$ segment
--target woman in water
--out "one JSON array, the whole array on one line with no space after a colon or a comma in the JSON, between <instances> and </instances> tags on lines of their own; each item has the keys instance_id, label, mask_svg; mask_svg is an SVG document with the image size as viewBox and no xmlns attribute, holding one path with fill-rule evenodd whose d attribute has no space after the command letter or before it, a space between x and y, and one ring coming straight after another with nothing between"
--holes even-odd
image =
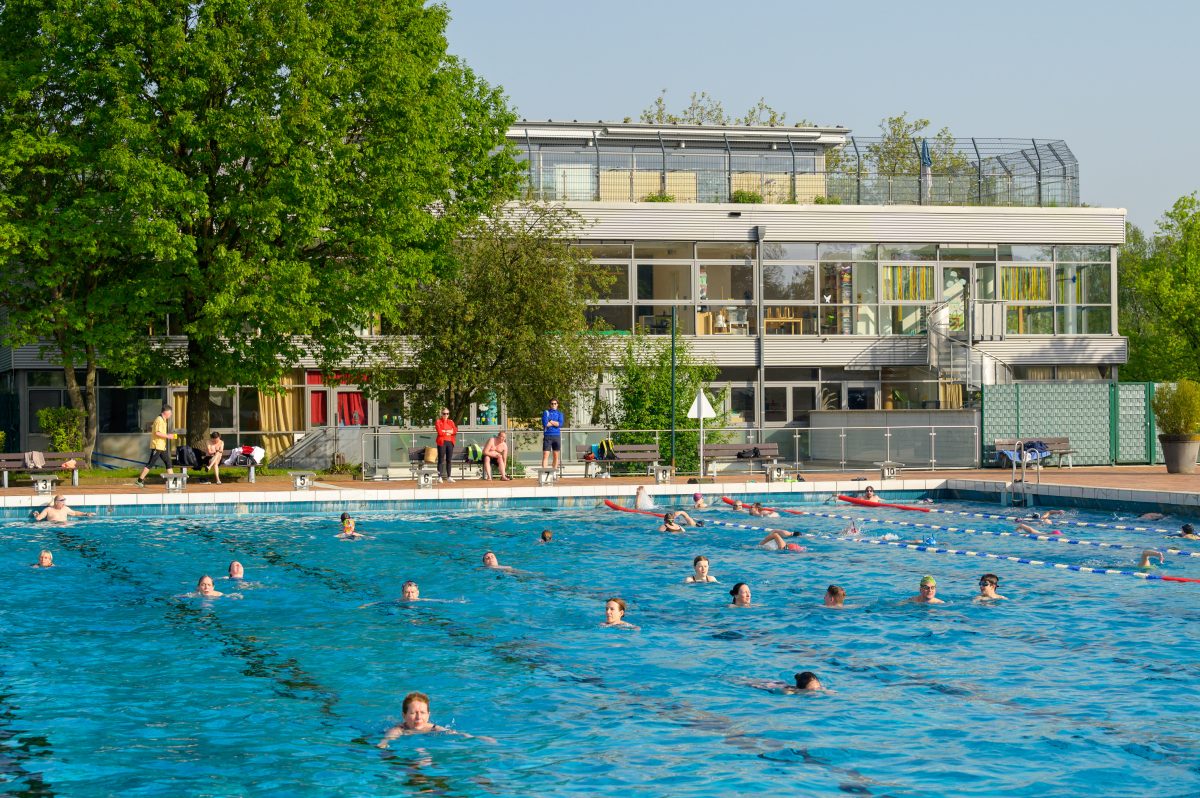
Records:
<instances>
[{"instance_id":1,"label":"woman in water","mask_svg":"<svg viewBox=\"0 0 1200 798\"><path fill-rule=\"evenodd\" d=\"M54 568L52 551L48 550L42 550L39 554L37 562L31 565L35 568Z\"/></svg>"},{"instance_id":2,"label":"woman in water","mask_svg":"<svg viewBox=\"0 0 1200 798\"><path fill-rule=\"evenodd\" d=\"M747 607L751 606L751 590L747 583L739 582L733 586L729 593L732 598L730 606L737 607Z\"/></svg>"},{"instance_id":3,"label":"woman in water","mask_svg":"<svg viewBox=\"0 0 1200 798\"><path fill-rule=\"evenodd\" d=\"M770 551L778 551L801 552L807 551L805 547L795 543L786 542L783 537L789 537L797 534L786 530L777 529L769 530L768 534L757 545Z\"/></svg>"},{"instance_id":4,"label":"woman in water","mask_svg":"<svg viewBox=\"0 0 1200 798\"><path fill-rule=\"evenodd\" d=\"M605 611L606 620L601 626L606 627L633 629L639 628L623 620L626 612L626 604L623 599L616 597L606 600Z\"/></svg>"},{"instance_id":5,"label":"woman in water","mask_svg":"<svg viewBox=\"0 0 1200 798\"><path fill-rule=\"evenodd\" d=\"M204 575L198 581L194 597L207 598L214 598L223 596L223 593L215 590L213 579L208 575Z\"/></svg>"},{"instance_id":6,"label":"woman in water","mask_svg":"<svg viewBox=\"0 0 1200 798\"><path fill-rule=\"evenodd\" d=\"M835 585L829 585L823 599L824 606L832 608L843 608L846 594L845 590L839 586Z\"/></svg>"},{"instance_id":7,"label":"woman in water","mask_svg":"<svg viewBox=\"0 0 1200 798\"><path fill-rule=\"evenodd\" d=\"M708 505L704 498L702 493L696 491L693 495L693 509L706 509Z\"/></svg>"},{"instance_id":8,"label":"woman in water","mask_svg":"<svg viewBox=\"0 0 1200 798\"><path fill-rule=\"evenodd\" d=\"M341 525L341 530L337 537L341 539L354 540L363 537L360 533L357 533L355 521L347 512L343 512L340 517Z\"/></svg>"},{"instance_id":9,"label":"woman in water","mask_svg":"<svg viewBox=\"0 0 1200 798\"><path fill-rule=\"evenodd\" d=\"M984 602L1007 599L1006 597L997 593L999 578L997 575L989 573L984 575L980 578L979 585L979 595L973 599L977 602Z\"/></svg>"},{"instance_id":10,"label":"woman in water","mask_svg":"<svg viewBox=\"0 0 1200 798\"><path fill-rule=\"evenodd\" d=\"M228 568L228 579L240 580L244 579L244 568L240 562L236 561L232 561Z\"/></svg>"},{"instance_id":11,"label":"woman in water","mask_svg":"<svg viewBox=\"0 0 1200 798\"><path fill-rule=\"evenodd\" d=\"M693 561L694 574L685 578L685 583L715 583L719 581L709 573L709 560L703 555L698 555Z\"/></svg>"},{"instance_id":12,"label":"woman in water","mask_svg":"<svg viewBox=\"0 0 1200 798\"><path fill-rule=\"evenodd\" d=\"M779 514L773 510L766 508L764 508L761 502L755 502L750 508L749 512L750 516L772 518L779 517Z\"/></svg>"},{"instance_id":13,"label":"woman in water","mask_svg":"<svg viewBox=\"0 0 1200 798\"><path fill-rule=\"evenodd\" d=\"M430 699L425 693L413 692L407 695L402 704L403 719L402 723L388 729L383 738L376 746L380 748L388 748L389 742L403 735L431 733L450 733L450 729L430 723Z\"/></svg>"},{"instance_id":14,"label":"woman in water","mask_svg":"<svg viewBox=\"0 0 1200 798\"><path fill-rule=\"evenodd\" d=\"M767 691L785 694L801 694L813 692L832 692L825 689L816 674L810 671L805 671L794 674L794 686L778 681L767 681L751 682L750 686Z\"/></svg>"}]
</instances>

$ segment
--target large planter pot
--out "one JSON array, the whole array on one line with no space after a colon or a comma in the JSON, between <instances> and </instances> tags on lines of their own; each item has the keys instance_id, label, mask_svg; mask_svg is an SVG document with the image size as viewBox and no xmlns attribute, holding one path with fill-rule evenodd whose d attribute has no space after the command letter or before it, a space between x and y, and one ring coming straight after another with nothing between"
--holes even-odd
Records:
<instances>
[{"instance_id":1,"label":"large planter pot","mask_svg":"<svg viewBox=\"0 0 1200 798\"><path fill-rule=\"evenodd\" d=\"M1172 435L1160 434L1158 437L1163 451L1168 473L1194 474L1196 470L1198 453L1200 453L1200 436L1194 435Z\"/></svg>"}]
</instances>

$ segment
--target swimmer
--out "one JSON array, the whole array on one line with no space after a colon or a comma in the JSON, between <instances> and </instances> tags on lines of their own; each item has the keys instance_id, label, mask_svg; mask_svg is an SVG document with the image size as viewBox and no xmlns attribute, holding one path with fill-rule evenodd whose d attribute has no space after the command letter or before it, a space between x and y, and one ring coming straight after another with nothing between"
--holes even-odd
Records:
<instances>
[{"instance_id":1,"label":"swimmer","mask_svg":"<svg viewBox=\"0 0 1200 798\"><path fill-rule=\"evenodd\" d=\"M66 522L71 517L95 517L95 512L81 512L67 507L65 497L61 495L56 495L51 503L40 511L31 511L34 515L34 521L48 520L54 522Z\"/></svg>"},{"instance_id":2,"label":"swimmer","mask_svg":"<svg viewBox=\"0 0 1200 798\"><path fill-rule=\"evenodd\" d=\"M509 566L499 565L497 556L491 551L487 551L483 557L482 563L485 568L507 572L511 572L515 569Z\"/></svg>"},{"instance_id":3,"label":"swimmer","mask_svg":"<svg viewBox=\"0 0 1200 798\"><path fill-rule=\"evenodd\" d=\"M715 583L719 581L709 573L709 560L703 555L698 555L693 561L694 574L685 578L685 583L691 584L698 583Z\"/></svg>"},{"instance_id":4,"label":"swimmer","mask_svg":"<svg viewBox=\"0 0 1200 798\"><path fill-rule=\"evenodd\" d=\"M707 509L709 506L705 500L702 493L698 492L695 492L692 497L693 501L693 509Z\"/></svg>"},{"instance_id":5,"label":"swimmer","mask_svg":"<svg viewBox=\"0 0 1200 798\"><path fill-rule=\"evenodd\" d=\"M764 508L761 502L756 502L749 508L749 515L757 517L779 517L779 514L773 510L766 508Z\"/></svg>"},{"instance_id":6,"label":"swimmer","mask_svg":"<svg viewBox=\"0 0 1200 798\"><path fill-rule=\"evenodd\" d=\"M416 601L420 600L420 593L418 585L414 581L410 580L405 582L402 588L402 592L401 601Z\"/></svg>"},{"instance_id":7,"label":"swimmer","mask_svg":"<svg viewBox=\"0 0 1200 798\"><path fill-rule=\"evenodd\" d=\"M1138 516L1138 520L1153 521L1163 520L1166 516L1165 514L1156 512L1147 512Z\"/></svg>"},{"instance_id":8,"label":"swimmer","mask_svg":"<svg viewBox=\"0 0 1200 798\"><path fill-rule=\"evenodd\" d=\"M1058 509L1053 509L1040 513L1031 513L1025 520L1045 523L1049 523L1050 519L1057 515L1064 515L1065 511Z\"/></svg>"},{"instance_id":9,"label":"swimmer","mask_svg":"<svg viewBox=\"0 0 1200 798\"><path fill-rule=\"evenodd\" d=\"M648 510L652 509L656 506L653 501L646 492L646 486L638 486L635 495L635 508L641 510Z\"/></svg>"},{"instance_id":10,"label":"swimmer","mask_svg":"<svg viewBox=\"0 0 1200 798\"><path fill-rule=\"evenodd\" d=\"M540 543L547 543L551 542L553 538L553 534L551 530L546 529L541 532L540 539Z\"/></svg>"},{"instance_id":11,"label":"swimmer","mask_svg":"<svg viewBox=\"0 0 1200 798\"><path fill-rule=\"evenodd\" d=\"M751 682L749 686L771 692L793 695L814 692L833 692L825 689L815 673L807 671L794 674L794 686L780 681L767 681Z\"/></svg>"},{"instance_id":12,"label":"swimmer","mask_svg":"<svg viewBox=\"0 0 1200 798\"><path fill-rule=\"evenodd\" d=\"M1006 597L997 593L999 577L994 574L989 573L984 575L980 578L979 585L979 595L973 600L979 602L983 602L1006 599Z\"/></svg>"},{"instance_id":13,"label":"swimmer","mask_svg":"<svg viewBox=\"0 0 1200 798\"><path fill-rule=\"evenodd\" d=\"M747 607L751 606L751 590L747 583L739 582L733 586L729 593L732 598L730 606L735 607Z\"/></svg>"},{"instance_id":14,"label":"swimmer","mask_svg":"<svg viewBox=\"0 0 1200 798\"><path fill-rule=\"evenodd\" d=\"M231 579L242 580L244 577L244 569L241 563L237 561L232 561L228 568L228 578Z\"/></svg>"},{"instance_id":15,"label":"swimmer","mask_svg":"<svg viewBox=\"0 0 1200 798\"><path fill-rule=\"evenodd\" d=\"M631 629L637 629L638 627L623 620L626 612L626 604L623 599L616 597L612 597L607 600L605 606L605 615L606 619L602 626L607 627Z\"/></svg>"},{"instance_id":16,"label":"swimmer","mask_svg":"<svg viewBox=\"0 0 1200 798\"><path fill-rule=\"evenodd\" d=\"M47 550L42 550L39 554L37 562L31 565L31 567L38 568L51 568L55 567L53 561L53 556L51 551Z\"/></svg>"},{"instance_id":17,"label":"swimmer","mask_svg":"<svg viewBox=\"0 0 1200 798\"><path fill-rule=\"evenodd\" d=\"M793 543L785 542L782 538L793 536L797 533L779 529L780 530L769 530L768 534L760 541L757 545L771 551L779 551L802 552L806 551L806 547Z\"/></svg>"},{"instance_id":18,"label":"swimmer","mask_svg":"<svg viewBox=\"0 0 1200 798\"><path fill-rule=\"evenodd\" d=\"M1158 557L1160 567L1166 562L1163 553L1153 549L1147 549L1142 552L1140 560L1137 566L1138 570L1151 570L1157 567L1150 562L1154 557Z\"/></svg>"},{"instance_id":19,"label":"swimmer","mask_svg":"<svg viewBox=\"0 0 1200 798\"><path fill-rule=\"evenodd\" d=\"M739 500L735 500L732 506L733 510L740 512L750 512L750 506L744 503Z\"/></svg>"},{"instance_id":20,"label":"swimmer","mask_svg":"<svg viewBox=\"0 0 1200 798\"><path fill-rule=\"evenodd\" d=\"M876 494L874 488L870 486L866 486L862 500L878 504L881 500L880 497Z\"/></svg>"},{"instance_id":21,"label":"swimmer","mask_svg":"<svg viewBox=\"0 0 1200 798\"><path fill-rule=\"evenodd\" d=\"M401 724L391 727L376 746L380 748L388 748L389 742L403 735L431 733L453 733L450 729L430 723L430 700L427 695L419 692L412 692L407 695L402 704L403 720Z\"/></svg>"},{"instance_id":22,"label":"swimmer","mask_svg":"<svg viewBox=\"0 0 1200 798\"><path fill-rule=\"evenodd\" d=\"M197 584L196 590L194 596L205 598L212 598L224 596L223 592L215 591L213 579L209 575L205 575L200 578Z\"/></svg>"},{"instance_id":23,"label":"swimmer","mask_svg":"<svg viewBox=\"0 0 1200 798\"><path fill-rule=\"evenodd\" d=\"M1018 523L1014 531L1037 535L1042 535L1041 531L1034 528L1025 523Z\"/></svg>"},{"instance_id":24,"label":"swimmer","mask_svg":"<svg viewBox=\"0 0 1200 798\"><path fill-rule=\"evenodd\" d=\"M936 597L936 581L932 575L926 575L921 579L918 594L906 600L913 603L938 604L944 604L944 601Z\"/></svg>"},{"instance_id":25,"label":"swimmer","mask_svg":"<svg viewBox=\"0 0 1200 798\"><path fill-rule=\"evenodd\" d=\"M1184 523L1179 532L1168 535L1168 537L1174 537L1191 540L1196 540L1200 539L1200 535L1197 534L1192 523Z\"/></svg>"},{"instance_id":26,"label":"swimmer","mask_svg":"<svg viewBox=\"0 0 1200 798\"><path fill-rule=\"evenodd\" d=\"M340 533L336 536L340 539L352 540L364 537L356 531L356 525L354 519L350 517L349 513L343 512L340 518L342 527Z\"/></svg>"},{"instance_id":27,"label":"swimmer","mask_svg":"<svg viewBox=\"0 0 1200 798\"><path fill-rule=\"evenodd\" d=\"M846 593L844 589L836 585L829 585L823 599L824 606L831 608L844 608L844 604Z\"/></svg>"},{"instance_id":28,"label":"swimmer","mask_svg":"<svg viewBox=\"0 0 1200 798\"><path fill-rule=\"evenodd\" d=\"M664 514L663 521L658 530L660 532L669 532L676 533L683 532L683 524L690 526L698 526L697 522L693 519L684 511L668 512Z\"/></svg>"}]
</instances>

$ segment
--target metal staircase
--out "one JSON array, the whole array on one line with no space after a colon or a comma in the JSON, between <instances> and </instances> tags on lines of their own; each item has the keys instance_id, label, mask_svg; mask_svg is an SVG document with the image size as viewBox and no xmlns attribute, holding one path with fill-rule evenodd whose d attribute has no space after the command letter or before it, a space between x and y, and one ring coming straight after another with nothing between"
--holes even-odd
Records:
<instances>
[{"instance_id":1,"label":"metal staircase","mask_svg":"<svg viewBox=\"0 0 1200 798\"><path fill-rule=\"evenodd\" d=\"M992 329L982 338L975 335L977 317L981 316L974 307L979 303L968 302L969 310L964 321L954 325L963 329L951 329L951 314L962 313L963 304L941 303L930 307L927 326L929 365L937 371L941 380L964 385L969 390L979 390L983 385L1007 384L1012 382L1012 370L1009 364L976 348L974 343L999 337Z\"/></svg>"}]
</instances>

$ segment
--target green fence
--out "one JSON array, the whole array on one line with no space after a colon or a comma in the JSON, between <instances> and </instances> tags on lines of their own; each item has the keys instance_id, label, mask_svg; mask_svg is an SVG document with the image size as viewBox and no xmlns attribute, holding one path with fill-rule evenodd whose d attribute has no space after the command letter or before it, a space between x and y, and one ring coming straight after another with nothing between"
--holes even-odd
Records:
<instances>
[{"instance_id":1,"label":"green fence","mask_svg":"<svg viewBox=\"0 0 1200 798\"><path fill-rule=\"evenodd\" d=\"M1144 464L1158 462L1161 458L1157 445L1151 402L1154 390L1154 383L1028 383L984 386L981 412L983 463L995 462L993 440L1004 438L1068 437L1075 451L1074 462L1079 465Z\"/></svg>"}]
</instances>

